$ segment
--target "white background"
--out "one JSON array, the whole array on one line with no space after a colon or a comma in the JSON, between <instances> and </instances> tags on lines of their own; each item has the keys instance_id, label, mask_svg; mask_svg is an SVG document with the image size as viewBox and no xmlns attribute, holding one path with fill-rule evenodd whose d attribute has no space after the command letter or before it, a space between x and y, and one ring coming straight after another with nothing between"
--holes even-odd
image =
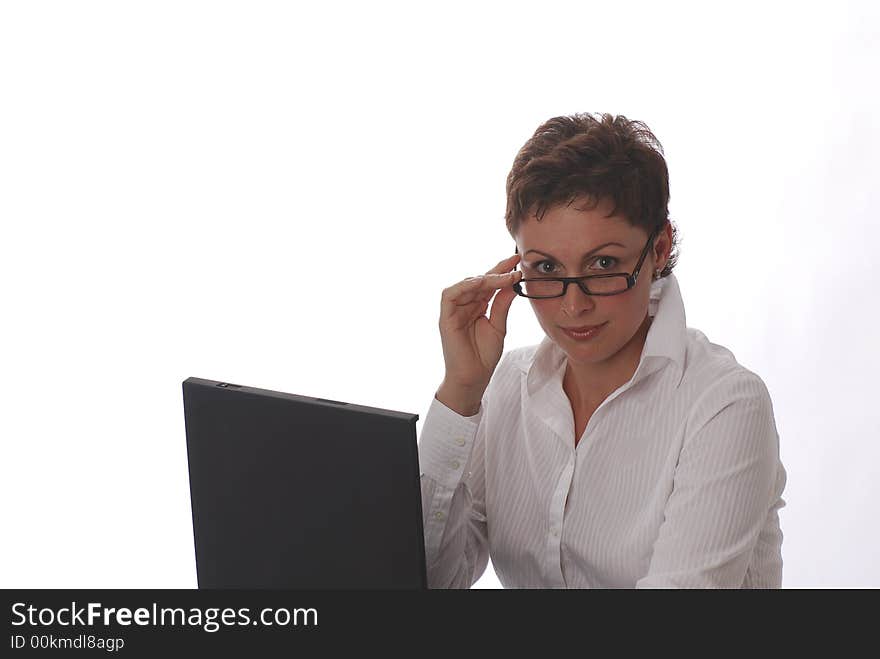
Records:
<instances>
[{"instance_id":1,"label":"white background","mask_svg":"<svg viewBox=\"0 0 880 659\"><path fill-rule=\"evenodd\" d=\"M482 273L514 250L504 225L504 181L516 151L543 120L573 111L607 112L645 121L664 145L671 178L670 212L683 237L678 275L689 323L763 377L772 396L788 480L782 517L785 587L880 587L880 521L877 305L878 196L880 21L876 2L657 3L653 2L351 3L193 2L5 2L0 9L0 268L2 283L0 587L194 587L196 583L180 383L189 375L418 413L423 418L444 371L437 324L441 289L466 276ZM543 336L528 304L519 299L511 309L507 348L537 343ZM478 586L498 586L491 565Z\"/></svg>"}]
</instances>

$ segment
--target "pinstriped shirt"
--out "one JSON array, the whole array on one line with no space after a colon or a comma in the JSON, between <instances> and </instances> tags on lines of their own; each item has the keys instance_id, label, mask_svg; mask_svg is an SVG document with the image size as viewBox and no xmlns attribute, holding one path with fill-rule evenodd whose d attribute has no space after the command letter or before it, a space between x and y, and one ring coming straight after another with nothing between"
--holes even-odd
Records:
<instances>
[{"instance_id":1,"label":"pinstriped shirt","mask_svg":"<svg viewBox=\"0 0 880 659\"><path fill-rule=\"evenodd\" d=\"M633 378L610 394L594 412L576 446L573 411L561 385L567 356L547 337L538 345L506 351L493 374L476 415L464 418L433 398L418 439L429 586L468 588L484 573L489 555L502 586L517 588L780 588L782 575L781 532L778 515L786 480L770 396L761 378L738 363L728 349L710 342L701 331L686 327L683 301L674 274L653 282L648 312L653 317Z\"/></svg>"}]
</instances>

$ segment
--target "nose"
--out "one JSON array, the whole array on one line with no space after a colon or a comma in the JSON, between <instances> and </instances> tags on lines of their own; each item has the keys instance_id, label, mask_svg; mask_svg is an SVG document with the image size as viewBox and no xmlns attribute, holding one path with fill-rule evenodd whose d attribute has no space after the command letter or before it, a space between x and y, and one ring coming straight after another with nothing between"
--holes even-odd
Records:
<instances>
[{"instance_id":1,"label":"nose","mask_svg":"<svg viewBox=\"0 0 880 659\"><path fill-rule=\"evenodd\" d=\"M571 318L576 318L581 315L584 311L589 311L595 308L595 302L592 296L588 295L581 290L577 283L571 282L562 298L562 308L564 313Z\"/></svg>"}]
</instances>

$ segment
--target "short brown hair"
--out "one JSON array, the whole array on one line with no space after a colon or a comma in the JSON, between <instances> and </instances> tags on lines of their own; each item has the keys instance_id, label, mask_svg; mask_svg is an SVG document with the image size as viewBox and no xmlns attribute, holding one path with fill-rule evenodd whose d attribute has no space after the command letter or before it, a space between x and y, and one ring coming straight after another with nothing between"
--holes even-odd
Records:
<instances>
[{"instance_id":1,"label":"short brown hair","mask_svg":"<svg viewBox=\"0 0 880 659\"><path fill-rule=\"evenodd\" d=\"M610 198L614 205L610 215L620 212L632 225L642 227L649 234L662 228L668 220L671 224L673 243L670 256L661 273L661 277L667 276L676 265L678 253L678 235L676 226L668 216L669 185L667 168L661 144L647 126L639 121L631 121L621 115L578 113L572 115L555 117L543 123L517 153L506 183L507 194L506 223L511 236L515 236L521 224L530 213L539 222L547 209L562 203L569 205L582 195L593 202L593 209L601 198Z\"/></svg>"}]
</instances>

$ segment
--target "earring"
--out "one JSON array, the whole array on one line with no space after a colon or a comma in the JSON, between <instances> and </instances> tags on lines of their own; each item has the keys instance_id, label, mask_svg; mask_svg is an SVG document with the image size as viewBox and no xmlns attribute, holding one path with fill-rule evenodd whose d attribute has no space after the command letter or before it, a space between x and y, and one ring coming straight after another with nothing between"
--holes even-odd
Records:
<instances>
[{"instance_id":1,"label":"earring","mask_svg":"<svg viewBox=\"0 0 880 659\"><path fill-rule=\"evenodd\" d=\"M661 270L658 269L654 271L654 279L656 280L660 278L660 276Z\"/></svg>"}]
</instances>

